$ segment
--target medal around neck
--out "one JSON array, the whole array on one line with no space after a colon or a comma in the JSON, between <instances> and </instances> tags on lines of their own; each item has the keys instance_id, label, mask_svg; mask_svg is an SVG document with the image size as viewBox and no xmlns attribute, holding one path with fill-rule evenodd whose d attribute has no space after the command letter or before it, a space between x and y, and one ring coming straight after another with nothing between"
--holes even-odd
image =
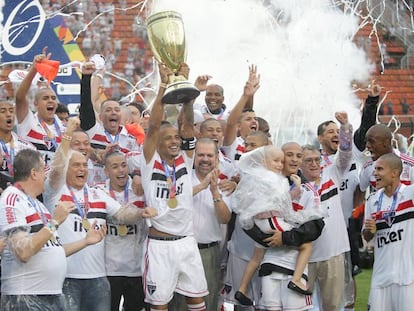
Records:
<instances>
[{"instance_id":1,"label":"medal around neck","mask_svg":"<svg viewBox=\"0 0 414 311\"><path fill-rule=\"evenodd\" d=\"M118 235L121 236L126 236L128 232L127 226L125 224L122 224L118 225Z\"/></svg>"},{"instance_id":2,"label":"medal around neck","mask_svg":"<svg viewBox=\"0 0 414 311\"><path fill-rule=\"evenodd\" d=\"M167 202L167 204L171 209L175 209L177 207L178 203L177 199L175 198L177 197L172 197L174 198L169 198Z\"/></svg>"},{"instance_id":3,"label":"medal around neck","mask_svg":"<svg viewBox=\"0 0 414 311\"><path fill-rule=\"evenodd\" d=\"M89 230L91 228L91 224L89 222L87 218L84 218L82 221L82 225L85 230Z\"/></svg>"}]
</instances>

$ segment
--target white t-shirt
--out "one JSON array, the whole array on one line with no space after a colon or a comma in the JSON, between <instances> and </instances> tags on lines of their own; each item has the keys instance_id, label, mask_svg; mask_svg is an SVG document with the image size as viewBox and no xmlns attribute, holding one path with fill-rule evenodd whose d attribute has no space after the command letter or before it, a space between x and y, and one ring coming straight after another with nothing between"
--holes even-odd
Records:
<instances>
[{"instance_id":1,"label":"white t-shirt","mask_svg":"<svg viewBox=\"0 0 414 311\"><path fill-rule=\"evenodd\" d=\"M217 217L213 200L213 197L209 187L197 193L193 198L194 206L193 212L194 234L197 242L205 244L222 240L221 239L221 225ZM192 172L192 177L193 185L196 186L201 182L196 175L194 169ZM222 200L226 203L229 210L231 213L230 205L230 201L229 197L222 195Z\"/></svg>"},{"instance_id":2,"label":"white t-shirt","mask_svg":"<svg viewBox=\"0 0 414 311\"><path fill-rule=\"evenodd\" d=\"M55 232L56 242L50 240L42 246L39 252L34 255L25 263L16 258L14 255L7 247L2 254L2 261L1 292L5 295L57 295L62 293L62 287L66 272L66 267L67 263L65 253L60 240ZM31 236L43 228L42 213L46 219L50 219L51 215L44 205L39 201L35 199L36 206L34 207L30 202L25 193L13 186L9 186L2 194L0 201L1 206L0 213L0 230L2 234L11 229L22 227L30 230Z\"/></svg>"}]
</instances>

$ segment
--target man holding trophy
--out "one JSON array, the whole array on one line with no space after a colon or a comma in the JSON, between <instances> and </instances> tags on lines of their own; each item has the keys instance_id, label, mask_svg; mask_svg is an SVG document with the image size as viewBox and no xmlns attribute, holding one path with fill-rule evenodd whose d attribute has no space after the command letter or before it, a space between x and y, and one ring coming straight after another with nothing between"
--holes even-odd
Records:
<instances>
[{"instance_id":1,"label":"man holding trophy","mask_svg":"<svg viewBox=\"0 0 414 311\"><path fill-rule=\"evenodd\" d=\"M161 81L158 93L152 108L147 135L143 147L144 160L141 165L142 183L148 205L157 209L159 216L152 218L146 245L143 279L146 303L151 304L151 310L168 310L168 304L175 292L185 295L188 310L206 311L204 298L208 293L207 284L200 255L193 232L192 215L193 206L191 173L193 165L193 155L195 146L193 100L200 92L187 81L189 69L185 62L186 47L182 21L179 14L175 12L160 12L149 17L147 24L148 33L152 50L159 63L159 70ZM162 123L164 112L164 103L183 103L179 118L179 129L168 123Z\"/></svg>"}]
</instances>

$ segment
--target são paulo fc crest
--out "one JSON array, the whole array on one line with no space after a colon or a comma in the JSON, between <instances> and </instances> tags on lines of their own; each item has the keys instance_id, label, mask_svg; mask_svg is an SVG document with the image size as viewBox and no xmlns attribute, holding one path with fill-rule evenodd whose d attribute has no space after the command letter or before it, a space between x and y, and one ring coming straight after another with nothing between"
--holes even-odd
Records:
<instances>
[{"instance_id":1,"label":"s\u00e3o paulo fc crest","mask_svg":"<svg viewBox=\"0 0 414 311\"><path fill-rule=\"evenodd\" d=\"M156 285L154 284L147 284L147 290L150 295L152 295L156 290Z\"/></svg>"},{"instance_id":2,"label":"s\u00e3o paulo fc crest","mask_svg":"<svg viewBox=\"0 0 414 311\"><path fill-rule=\"evenodd\" d=\"M383 219L387 224L390 228L391 227L395 219L395 211L391 211L393 212L384 212L383 215Z\"/></svg>"}]
</instances>

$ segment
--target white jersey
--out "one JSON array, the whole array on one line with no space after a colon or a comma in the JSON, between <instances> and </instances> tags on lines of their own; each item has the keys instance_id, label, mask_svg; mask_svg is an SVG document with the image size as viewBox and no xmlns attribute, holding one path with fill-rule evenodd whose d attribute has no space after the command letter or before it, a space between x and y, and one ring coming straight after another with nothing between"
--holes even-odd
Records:
<instances>
[{"instance_id":1,"label":"white jersey","mask_svg":"<svg viewBox=\"0 0 414 311\"><path fill-rule=\"evenodd\" d=\"M143 243L146 238L148 232L148 228L144 220L142 219L133 224L124 225L128 230L126 235L120 235L119 232L120 223L112 217L107 217L107 235L105 239L105 259L106 271L108 276L124 276L133 277L142 276L141 264L143 253ZM109 180L106 181L103 190L122 205L130 204L140 209L145 208L145 198L142 196L137 196L132 189L132 180L129 179L128 184L127 195L125 195L125 191L117 192L110 189Z\"/></svg>"},{"instance_id":2,"label":"white jersey","mask_svg":"<svg viewBox=\"0 0 414 311\"><path fill-rule=\"evenodd\" d=\"M144 161L145 163L145 159L142 152L140 151L133 151L126 154L126 159L128 167L128 170L130 174L136 174L141 175L141 166Z\"/></svg>"},{"instance_id":3,"label":"white jersey","mask_svg":"<svg viewBox=\"0 0 414 311\"><path fill-rule=\"evenodd\" d=\"M414 183L414 158L407 155L399 152L397 149L392 152L400 158L402 162L403 168L402 172L400 176L401 183L408 185ZM375 167L375 162L371 159L364 165L361 171L360 176L360 187L361 191L365 191L370 185L373 190L376 188L376 181L373 174Z\"/></svg>"},{"instance_id":4,"label":"white jersey","mask_svg":"<svg viewBox=\"0 0 414 311\"><path fill-rule=\"evenodd\" d=\"M408 285L414 282L414 210L414 185L408 186L401 184L400 187L393 196L389 197L384 193L382 189L372 194L367 200L365 210L365 219L375 217L377 230L374 237L375 241L374 256L375 258L371 283L371 288L377 288L389 286L393 284L402 285Z\"/></svg>"},{"instance_id":5,"label":"white jersey","mask_svg":"<svg viewBox=\"0 0 414 311\"><path fill-rule=\"evenodd\" d=\"M201 106L199 110L207 120L207 118L213 118L217 120L227 120L229 116L230 113L228 109L224 109L222 108L220 112L217 114L213 114L208 108L206 104L205 104Z\"/></svg>"},{"instance_id":6,"label":"white jersey","mask_svg":"<svg viewBox=\"0 0 414 311\"><path fill-rule=\"evenodd\" d=\"M230 179L237 174L237 169L230 159L224 155L222 151L220 149L219 154L219 168L220 172L219 179L222 180L226 179Z\"/></svg>"},{"instance_id":7,"label":"white jersey","mask_svg":"<svg viewBox=\"0 0 414 311\"><path fill-rule=\"evenodd\" d=\"M194 205L193 214L194 234L198 243L208 244L209 243L219 241L221 240L221 225L217 217L213 200L212 194L209 188L207 188L194 195L193 198ZM196 175L195 170L192 170L192 177L193 185L197 185L201 182ZM231 213L230 205L230 201L229 197L223 195L222 198L225 203L226 203L229 210Z\"/></svg>"},{"instance_id":8,"label":"white jersey","mask_svg":"<svg viewBox=\"0 0 414 311\"><path fill-rule=\"evenodd\" d=\"M3 251L1 263L2 265L1 288L2 295L58 295L62 293L62 287L65 276L67 263L64 249L59 238L55 232L56 242L50 240L43 245L41 249L26 262L21 261L7 248ZM29 234L33 235L44 227L44 223L42 219L42 213L47 220L51 218L50 213L40 201L34 200L36 206L33 206L28 199L26 194L14 186L9 186L2 194L0 201L1 206L0 213L0 230L3 236L7 235L7 231L17 228L21 228L29 230Z\"/></svg>"},{"instance_id":9,"label":"white jersey","mask_svg":"<svg viewBox=\"0 0 414 311\"><path fill-rule=\"evenodd\" d=\"M29 111L24 119L21 123L16 126L18 135L25 138L29 142L33 144L37 150L41 152L44 157L44 160L47 167L51 162L59 145L61 142L62 135L64 131L64 127L58 117L54 115L54 124L49 125L39 120L38 115L33 113L34 112Z\"/></svg>"},{"instance_id":10,"label":"white jersey","mask_svg":"<svg viewBox=\"0 0 414 311\"><path fill-rule=\"evenodd\" d=\"M125 154L131 151L141 150L141 146L137 145L136 138L128 132L124 126L120 126L119 130L119 134L116 136L111 135L106 131L101 123L97 122L93 127L86 131L89 136L91 140L91 147L98 149L105 149L108 144L117 142L119 145L119 151Z\"/></svg>"},{"instance_id":11,"label":"white jersey","mask_svg":"<svg viewBox=\"0 0 414 311\"><path fill-rule=\"evenodd\" d=\"M73 193L79 205L79 209L77 208L69 214L66 220L59 226L58 231L63 243L71 243L85 238L87 233L82 223L82 216L85 210L84 206L87 201L87 219L90 225L96 220L98 226L106 225L106 218L115 214L121 208L121 204L117 201L113 199L102 190L85 185L84 188L79 190L73 189ZM68 267L66 277L82 279L88 279L106 276L104 257L104 239L100 242L90 246L68 257ZM65 202L72 202L76 203L72 197L71 193L66 184L60 190L52 193L48 187L44 195L44 201L47 202L47 206L51 211L59 200Z\"/></svg>"},{"instance_id":12,"label":"white jersey","mask_svg":"<svg viewBox=\"0 0 414 311\"><path fill-rule=\"evenodd\" d=\"M330 258L341 254L350 250L349 240L342 210L339 192L339 187L343 178L343 173L349 170L352 154L351 150L347 152L339 150L333 164L328 166L323 169L319 186L317 192L320 198L321 207L327 215L324 219L325 225L319 238L313 242L313 248L312 255L309 262L316 262L328 260ZM314 187L313 181L310 185Z\"/></svg>"},{"instance_id":13,"label":"white jersey","mask_svg":"<svg viewBox=\"0 0 414 311\"><path fill-rule=\"evenodd\" d=\"M354 207L354 201L353 199L355 190L356 190L359 184L359 174L357 169L357 165L354 160L350 168L344 175L339 188L340 191L341 205L346 225L348 226L348 220L351 218ZM328 166L334 162L335 154L327 156L323 154L321 164L322 169L327 166Z\"/></svg>"},{"instance_id":14,"label":"white jersey","mask_svg":"<svg viewBox=\"0 0 414 311\"><path fill-rule=\"evenodd\" d=\"M169 188L167 184L167 173L162 160L156 151L148 165L144 159L141 166L142 182L144 189L147 205L153 207L157 210L158 215L150 219L152 226L159 231L174 235L184 236L193 235L193 228L192 217L193 203L191 173L193 165L193 159L188 157L184 151L181 151L179 155L174 160L174 168L166 166L172 177L175 174L175 196L177 200L177 206L174 208L170 208L167 203L170 198Z\"/></svg>"},{"instance_id":15,"label":"white jersey","mask_svg":"<svg viewBox=\"0 0 414 311\"><path fill-rule=\"evenodd\" d=\"M131 151L136 151L141 149L141 146L138 145L134 136L128 133L127 129L123 126L119 126L119 133L115 136L111 135L106 131L101 123L97 122L93 127L86 131L90 139L91 147L97 149L105 149L108 144L117 142L119 146L119 151L125 154ZM102 179L105 175L104 170L104 166L97 163L93 163L94 174L101 180L94 183L95 184L101 183Z\"/></svg>"},{"instance_id":16,"label":"white jersey","mask_svg":"<svg viewBox=\"0 0 414 311\"><path fill-rule=\"evenodd\" d=\"M93 187L97 185L101 185L105 183L105 182L108 178L105 173L104 169L104 165L101 164L97 162L90 159L88 159L88 180L87 182L90 187Z\"/></svg>"},{"instance_id":17,"label":"white jersey","mask_svg":"<svg viewBox=\"0 0 414 311\"><path fill-rule=\"evenodd\" d=\"M235 138L235 140L228 146L222 146L221 149L226 157L230 159L233 163L239 160L243 153L245 153L245 143L242 137L239 136Z\"/></svg>"}]
</instances>

